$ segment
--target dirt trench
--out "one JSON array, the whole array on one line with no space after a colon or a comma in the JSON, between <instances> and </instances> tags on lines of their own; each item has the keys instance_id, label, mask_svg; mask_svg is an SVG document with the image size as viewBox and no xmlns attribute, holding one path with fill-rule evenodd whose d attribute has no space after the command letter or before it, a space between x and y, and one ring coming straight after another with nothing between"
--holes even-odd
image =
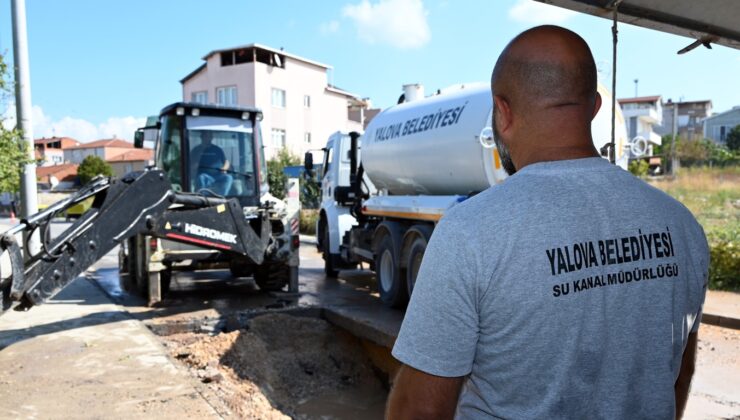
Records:
<instances>
[{"instance_id":1,"label":"dirt trench","mask_svg":"<svg viewBox=\"0 0 740 420\"><path fill-rule=\"evenodd\" d=\"M226 417L250 419L280 419L287 418L310 419L350 418L354 420L382 418L387 389L368 356L359 339L321 319L283 314L266 314L250 319L244 329L212 335L190 332L165 335L163 339L172 356L186 365L191 373L206 386L209 392L204 393L214 407Z\"/></svg>"}]
</instances>

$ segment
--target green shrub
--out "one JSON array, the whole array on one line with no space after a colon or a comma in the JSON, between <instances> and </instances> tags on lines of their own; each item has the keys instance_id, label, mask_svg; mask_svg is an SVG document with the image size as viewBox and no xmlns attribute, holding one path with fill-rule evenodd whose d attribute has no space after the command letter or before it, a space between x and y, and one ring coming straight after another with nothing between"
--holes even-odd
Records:
<instances>
[{"instance_id":1,"label":"green shrub","mask_svg":"<svg viewBox=\"0 0 740 420\"><path fill-rule=\"evenodd\" d=\"M267 161L268 179L268 184L272 195L281 200L285 198L286 194L285 185L287 181L288 177L283 171L286 166L294 166L300 164L300 158L292 154L287 148L280 149L275 157Z\"/></svg>"},{"instance_id":2,"label":"green shrub","mask_svg":"<svg viewBox=\"0 0 740 420\"><path fill-rule=\"evenodd\" d=\"M82 185L86 184L96 176L101 175L108 177L113 175L112 167L105 161L99 157L94 155L89 155L83 159L82 163L79 165L77 174Z\"/></svg>"},{"instance_id":3,"label":"green shrub","mask_svg":"<svg viewBox=\"0 0 740 420\"><path fill-rule=\"evenodd\" d=\"M640 177L647 176L649 167L649 163L643 159L638 160L634 160L628 164L628 170L634 175Z\"/></svg>"},{"instance_id":4,"label":"green shrub","mask_svg":"<svg viewBox=\"0 0 740 420\"><path fill-rule=\"evenodd\" d=\"M315 209L304 209L300 211L300 220L299 229L300 233L310 235L316 235L316 223L318 219L319 215L319 211Z\"/></svg>"},{"instance_id":5,"label":"green shrub","mask_svg":"<svg viewBox=\"0 0 740 420\"><path fill-rule=\"evenodd\" d=\"M740 291L740 247L738 247L738 239L740 232L736 231L726 230L725 231L711 232L708 236L711 260L709 274L709 288L719 290Z\"/></svg>"}]
</instances>

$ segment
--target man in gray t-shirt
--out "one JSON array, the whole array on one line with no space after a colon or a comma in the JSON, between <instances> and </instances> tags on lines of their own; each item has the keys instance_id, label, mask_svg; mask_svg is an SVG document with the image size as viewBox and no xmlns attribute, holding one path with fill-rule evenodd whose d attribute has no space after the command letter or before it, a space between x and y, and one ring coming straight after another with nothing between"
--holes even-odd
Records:
<instances>
[{"instance_id":1,"label":"man in gray t-shirt","mask_svg":"<svg viewBox=\"0 0 740 420\"><path fill-rule=\"evenodd\" d=\"M427 249L393 355L404 364L395 381L388 408L389 418L524 418L589 418L670 419L681 415L689 389L709 263L708 248L703 231L685 206L600 157L591 140L590 121L600 107L594 62L587 44L575 33L547 25L524 32L508 45L496 64L492 78L495 105L494 128L498 148L507 169L514 176L451 209L438 224Z\"/></svg>"}]
</instances>

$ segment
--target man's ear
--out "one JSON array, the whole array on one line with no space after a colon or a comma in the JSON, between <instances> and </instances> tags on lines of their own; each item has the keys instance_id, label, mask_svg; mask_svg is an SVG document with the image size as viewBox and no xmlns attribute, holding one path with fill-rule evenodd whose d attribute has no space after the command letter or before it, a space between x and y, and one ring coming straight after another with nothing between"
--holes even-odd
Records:
<instances>
[{"instance_id":1,"label":"man's ear","mask_svg":"<svg viewBox=\"0 0 740 420\"><path fill-rule=\"evenodd\" d=\"M595 117L599 111L602 104L602 100L601 95L597 92L596 91L595 100L594 110L593 112L592 119L595 118Z\"/></svg>"},{"instance_id":2,"label":"man's ear","mask_svg":"<svg viewBox=\"0 0 740 420\"><path fill-rule=\"evenodd\" d=\"M496 127L499 132L504 133L508 131L511 127L512 123L512 114L510 105L506 99L499 95L494 95L493 99L497 113L499 117L499 120L497 120Z\"/></svg>"}]
</instances>

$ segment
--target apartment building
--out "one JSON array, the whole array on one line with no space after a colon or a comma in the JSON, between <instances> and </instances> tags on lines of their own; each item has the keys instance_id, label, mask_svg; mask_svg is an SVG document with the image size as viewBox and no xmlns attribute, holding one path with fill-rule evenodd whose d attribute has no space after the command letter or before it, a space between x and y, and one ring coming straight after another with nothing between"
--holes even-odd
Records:
<instances>
[{"instance_id":1,"label":"apartment building","mask_svg":"<svg viewBox=\"0 0 740 420\"><path fill-rule=\"evenodd\" d=\"M78 146L82 143L72 138L68 137L53 137L49 138L43 138L34 140L35 158L39 166L50 166L59 165L65 163L64 154L64 149Z\"/></svg>"},{"instance_id":2,"label":"apartment building","mask_svg":"<svg viewBox=\"0 0 740 420\"><path fill-rule=\"evenodd\" d=\"M359 108L366 107L368 103L357 96L330 84L329 77L330 66L280 50L257 44L250 44L234 48L211 51L203 57L204 63L181 80L184 101L224 105L250 106L259 108L263 111L262 132L266 155L268 159L286 146L293 154L302 155L306 150L323 148L330 134L337 131L359 131L363 129L362 112L355 112Z\"/></svg>"},{"instance_id":3,"label":"apartment building","mask_svg":"<svg viewBox=\"0 0 740 420\"><path fill-rule=\"evenodd\" d=\"M678 135L689 140L695 140L703 137L703 120L712 115L712 104L711 100L686 101L674 102L670 99L663 103L663 123L659 130L660 135L672 133L674 116L674 109L677 109L677 125Z\"/></svg>"},{"instance_id":4,"label":"apartment building","mask_svg":"<svg viewBox=\"0 0 740 420\"><path fill-rule=\"evenodd\" d=\"M653 154L653 146L660 145L662 140L660 135L654 129L662 124L663 114L660 96L647 96L643 97L639 97L618 99L626 123L628 134L630 141L636 137L644 137L648 142L648 156Z\"/></svg>"}]
</instances>

